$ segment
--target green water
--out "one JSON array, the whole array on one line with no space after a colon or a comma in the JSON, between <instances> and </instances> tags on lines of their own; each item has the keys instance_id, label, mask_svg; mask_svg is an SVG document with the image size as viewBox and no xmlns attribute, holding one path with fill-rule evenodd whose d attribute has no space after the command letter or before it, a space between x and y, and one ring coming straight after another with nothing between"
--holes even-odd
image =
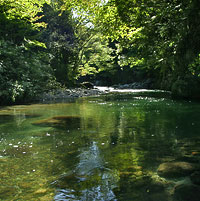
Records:
<instances>
[{"instance_id":1,"label":"green water","mask_svg":"<svg viewBox=\"0 0 200 201\"><path fill-rule=\"evenodd\" d=\"M199 102L178 101L172 100L164 94L156 92L134 93L110 95L99 97L77 99L73 102L67 103L23 105L0 108L0 200L15 200L34 201L39 200L43 201L58 200L68 201L73 200L100 201L126 201L130 200L137 201L158 201L171 200L171 190L177 181L164 179L158 176L156 171L159 165L163 162L189 158L198 161L200 154L200 106Z\"/></svg>"}]
</instances>

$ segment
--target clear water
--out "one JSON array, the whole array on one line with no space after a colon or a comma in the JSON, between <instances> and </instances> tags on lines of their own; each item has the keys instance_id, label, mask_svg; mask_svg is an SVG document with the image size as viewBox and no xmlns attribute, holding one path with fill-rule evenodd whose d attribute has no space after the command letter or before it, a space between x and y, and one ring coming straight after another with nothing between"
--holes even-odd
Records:
<instances>
[{"instance_id":1,"label":"clear water","mask_svg":"<svg viewBox=\"0 0 200 201\"><path fill-rule=\"evenodd\" d=\"M52 200L61 201L79 200L84 201L144 201L151 200L156 201L171 200L171 190L178 180L167 180L158 176L156 171L160 163L176 160L200 160L200 106L199 102L174 101L167 97L165 93L153 91L136 93L114 94L99 97L81 98L69 103L22 105L0 108L0 200L48 201Z\"/></svg>"}]
</instances>

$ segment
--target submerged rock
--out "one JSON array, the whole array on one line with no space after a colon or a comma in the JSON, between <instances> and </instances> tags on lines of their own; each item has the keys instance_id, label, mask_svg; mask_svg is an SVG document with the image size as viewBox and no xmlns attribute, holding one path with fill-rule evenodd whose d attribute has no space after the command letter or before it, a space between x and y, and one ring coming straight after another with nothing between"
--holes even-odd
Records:
<instances>
[{"instance_id":1,"label":"submerged rock","mask_svg":"<svg viewBox=\"0 0 200 201\"><path fill-rule=\"evenodd\" d=\"M200 187L196 185L190 184L186 185L188 184L183 184L176 186L174 190L174 200L177 201L199 201L200 199Z\"/></svg>"},{"instance_id":2,"label":"submerged rock","mask_svg":"<svg viewBox=\"0 0 200 201\"><path fill-rule=\"evenodd\" d=\"M32 123L34 125L42 126L53 127L63 128L70 127L76 127L80 125L81 119L79 116L54 116L54 117L42 120L37 121Z\"/></svg>"},{"instance_id":3,"label":"submerged rock","mask_svg":"<svg viewBox=\"0 0 200 201\"><path fill-rule=\"evenodd\" d=\"M186 176L190 175L191 173L195 171L196 167L192 164L187 162L165 162L167 163L163 163L159 166L157 171L159 176L170 178L172 178Z\"/></svg>"},{"instance_id":4,"label":"submerged rock","mask_svg":"<svg viewBox=\"0 0 200 201\"><path fill-rule=\"evenodd\" d=\"M112 189L116 188L116 184L118 180L118 173L105 167L104 166L104 162L101 155L96 142L93 142L91 146L87 148L82 150L79 156L79 162L73 171L69 171L68 173L63 175L57 180L51 184L55 185L58 189L54 198L55 201L66 200L104 200L108 201L115 200L115 195Z\"/></svg>"},{"instance_id":5,"label":"submerged rock","mask_svg":"<svg viewBox=\"0 0 200 201\"><path fill-rule=\"evenodd\" d=\"M47 191L47 189L44 189L42 188L37 190L33 193L36 194L45 194Z\"/></svg>"}]
</instances>

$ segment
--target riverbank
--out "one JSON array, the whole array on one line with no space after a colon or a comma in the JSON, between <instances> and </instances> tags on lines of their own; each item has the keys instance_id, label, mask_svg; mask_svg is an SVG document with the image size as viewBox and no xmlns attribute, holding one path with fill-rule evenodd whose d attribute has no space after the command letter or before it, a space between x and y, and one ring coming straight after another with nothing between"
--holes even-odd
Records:
<instances>
[{"instance_id":1,"label":"riverbank","mask_svg":"<svg viewBox=\"0 0 200 201\"><path fill-rule=\"evenodd\" d=\"M127 84L122 84L114 85L110 87L97 86L89 85L89 88L79 87L80 88L63 89L59 89L52 91L44 93L38 97L39 101L45 102L50 101L54 101L66 99L72 99L81 97L92 96L102 95L107 93L114 92L121 92L122 89L125 92L131 92L131 90L141 90L150 89L150 81L148 80L140 83L138 82Z\"/></svg>"},{"instance_id":2,"label":"riverbank","mask_svg":"<svg viewBox=\"0 0 200 201\"><path fill-rule=\"evenodd\" d=\"M44 102L54 101L74 99L76 98L90 96L95 96L105 94L106 92L97 88L90 89L80 88L74 88L72 89L63 89L55 90L50 92L46 92L40 95L37 99L37 101Z\"/></svg>"},{"instance_id":3,"label":"riverbank","mask_svg":"<svg viewBox=\"0 0 200 201\"><path fill-rule=\"evenodd\" d=\"M124 93L133 94L133 93L137 96L145 95L147 93L151 93L152 91L152 96L159 96L159 93L162 93L162 97L165 93L166 98L171 96L171 93L167 91L159 90L155 90L142 88L138 89L129 87L124 87L124 85L120 85L122 86L117 88L115 86L111 87L101 86L97 86L92 89L77 88L69 89L61 89L53 91L46 93L41 94L36 101L37 102L42 102L44 103L53 102L72 101L77 98L83 97L94 96L98 96L108 94Z\"/></svg>"}]
</instances>

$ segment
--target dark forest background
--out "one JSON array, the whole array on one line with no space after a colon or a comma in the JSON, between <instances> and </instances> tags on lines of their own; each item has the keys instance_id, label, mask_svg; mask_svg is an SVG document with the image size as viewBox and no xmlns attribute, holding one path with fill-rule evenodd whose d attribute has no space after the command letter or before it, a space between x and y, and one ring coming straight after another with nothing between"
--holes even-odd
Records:
<instances>
[{"instance_id":1,"label":"dark forest background","mask_svg":"<svg viewBox=\"0 0 200 201\"><path fill-rule=\"evenodd\" d=\"M0 0L0 104L10 104L30 101L43 92L69 87L77 87L80 82L87 81L102 85L109 85L149 81L151 88L170 90L174 96L185 98L200 98L200 5L198 0L173 1L159 0L138 1L130 0L111 0L105 1L101 0L81 1L56 0L44 1Z\"/></svg>"}]
</instances>

